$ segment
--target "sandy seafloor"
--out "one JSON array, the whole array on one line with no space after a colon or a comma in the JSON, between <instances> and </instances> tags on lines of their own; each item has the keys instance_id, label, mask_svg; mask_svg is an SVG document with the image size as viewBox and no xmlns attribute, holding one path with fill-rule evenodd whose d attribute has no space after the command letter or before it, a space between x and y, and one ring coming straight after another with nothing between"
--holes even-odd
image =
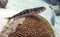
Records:
<instances>
[{"instance_id":1,"label":"sandy seafloor","mask_svg":"<svg viewBox=\"0 0 60 37\"><path fill-rule=\"evenodd\" d=\"M52 27L54 30L55 34L56 32L56 37L60 37L60 16L55 16L54 12L52 12L54 11L50 9L48 4L46 2L39 0L9 0L8 5L7 3L6 9L0 9L0 12L3 12L1 13L0 14L0 16L1 18L10 17L16 14L25 9L27 9L37 7L42 7L40 6L46 7L46 11L43 11L45 12L38 14L40 15L47 19L50 23ZM52 24L56 26L53 27ZM4 16L3 17L3 15L4 15Z\"/></svg>"}]
</instances>

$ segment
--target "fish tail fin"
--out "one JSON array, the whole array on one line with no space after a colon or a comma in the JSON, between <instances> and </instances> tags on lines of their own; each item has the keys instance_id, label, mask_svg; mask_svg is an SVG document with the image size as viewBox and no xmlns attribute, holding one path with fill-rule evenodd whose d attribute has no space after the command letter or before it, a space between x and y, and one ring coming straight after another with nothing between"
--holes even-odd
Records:
<instances>
[{"instance_id":1,"label":"fish tail fin","mask_svg":"<svg viewBox=\"0 0 60 37\"><path fill-rule=\"evenodd\" d=\"M7 23L8 24L10 22L11 18L10 17L6 17L8 18L4 18L8 20Z\"/></svg>"}]
</instances>

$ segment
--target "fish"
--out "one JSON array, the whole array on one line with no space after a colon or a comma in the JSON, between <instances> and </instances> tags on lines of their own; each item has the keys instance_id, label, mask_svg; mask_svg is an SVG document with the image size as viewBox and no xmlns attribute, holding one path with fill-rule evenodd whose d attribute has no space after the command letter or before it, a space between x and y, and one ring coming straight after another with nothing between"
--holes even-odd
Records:
<instances>
[{"instance_id":1,"label":"fish","mask_svg":"<svg viewBox=\"0 0 60 37\"><path fill-rule=\"evenodd\" d=\"M8 17L9 20L17 17L20 18L30 16L34 14L37 14L42 12L46 10L46 8L44 7L35 7L37 8L26 9L22 11L17 14L12 16L13 17Z\"/></svg>"}]
</instances>

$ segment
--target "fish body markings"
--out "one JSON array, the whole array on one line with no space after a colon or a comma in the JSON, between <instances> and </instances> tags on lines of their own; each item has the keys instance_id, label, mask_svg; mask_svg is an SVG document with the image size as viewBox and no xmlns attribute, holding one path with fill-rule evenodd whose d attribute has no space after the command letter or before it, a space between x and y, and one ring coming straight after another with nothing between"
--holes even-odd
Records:
<instances>
[{"instance_id":1,"label":"fish body markings","mask_svg":"<svg viewBox=\"0 0 60 37\"><path fill-rule=\"evenodd\" d=\"M27 9L26 9L17 14L13 16L8 18L10 22L10 19L16 18L16 17L20 18L23 17L30 16L34 14L40 13L46 10L46 8L44 7L35 7L37 8Z\"/></svg>"},{"instance_id":2,"label":"fish body markings","mask_svg":"<svg viewBox=\"0 0 60 37\"><path fill-rule=\"evenodd\" d=\"M11 17L8 17L11 19L17 17L21 18L22 17L30 16L37 13L40 13L46 10L46 8L44 7L36 7L38 8L26 9L15 15Z\"/></svg>"}]
</instances>

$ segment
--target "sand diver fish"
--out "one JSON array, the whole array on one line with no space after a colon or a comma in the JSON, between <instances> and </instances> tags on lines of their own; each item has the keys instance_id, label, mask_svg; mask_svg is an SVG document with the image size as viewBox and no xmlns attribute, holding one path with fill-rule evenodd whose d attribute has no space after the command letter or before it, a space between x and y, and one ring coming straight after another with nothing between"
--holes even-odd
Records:
<instances>
[{"instance_id":1,"label":"sand diver fish","mask_svg":"<svg viewBox=\"0 0 60 37\"><path fill-rule=\"evenodd\" d=\"M18 17L19 18L28 16L32 16L31 15L40 13L46 10L46 8L44 7L35 7L37 8L26 9L22 11L17 14L12 16L13 17L8 17L9 21L14 18Z\"/></svg>"}]
</instances>

